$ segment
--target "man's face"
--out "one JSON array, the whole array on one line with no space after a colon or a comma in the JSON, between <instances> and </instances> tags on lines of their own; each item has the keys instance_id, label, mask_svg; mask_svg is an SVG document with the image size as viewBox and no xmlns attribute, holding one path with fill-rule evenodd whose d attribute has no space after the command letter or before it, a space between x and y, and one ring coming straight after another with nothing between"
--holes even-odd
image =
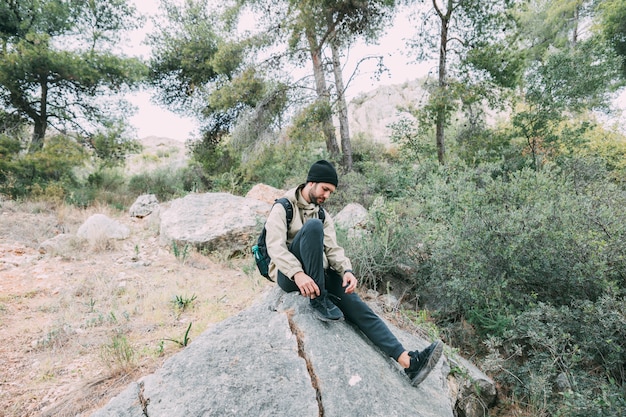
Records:
<instances>
[{"instance_id":1,"label":"man's face","mask_svg":"<svg viewBox=\"0 0 626 417\"><path fill-rule=\"evenodd\" d=\"M333 184L327 183L314 183L310 189L309 196L309 202L319 205L323 204L330 196L334 192L336 188Z\"/></svg>"}]
</instances>

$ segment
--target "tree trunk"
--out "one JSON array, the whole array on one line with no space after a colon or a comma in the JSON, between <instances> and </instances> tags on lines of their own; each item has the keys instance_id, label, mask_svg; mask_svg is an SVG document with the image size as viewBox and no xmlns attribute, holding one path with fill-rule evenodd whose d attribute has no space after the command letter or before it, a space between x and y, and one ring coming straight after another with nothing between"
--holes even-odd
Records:
<instances>
[{"instance_id":1,"label":"tree trunk","mask_svg":"<svg viewBox=\"0 0 626 417\"><path fill-rule=\"evenodd\" d=\"M42 79L40 82L41 90L39 113L33 116L34 126L32 140L28 152L31 153L37 152L43 148L44 140L47 128L47 99L48 85L46 80Z\"/></svg>"},{"instance_id":2,"label":"tree trunk","mask_svg":"<svg viewBox=\"0 0 626 417\"><path fill-rule=\"evenodd\" d=\"M333 69L337 93L338 117L340 125L340 131L342 155L342 165L346 171L351 171L353 163L350 136L349 129L347 104L345 98L345 88L343 83L341 63L338 49L332 35L330 44L332 52L332 57Z\"/></svg>"},{"instance_id":3,"label":"tree trunk","mask_svg":"<svg viewBox=\"0 0 626 417\"><path fill-rule=\"evenodd\" d=\"M445 15L437 9L441 22L439 57L438 80L438 98L437 96L438 103L436 115L436 141L438 160L441 165L445 165L445 129L447 109L446 103L447 99L446 69L448 32L450 21L450 16L453 9L450 4Z\"/></svg>"},{"instance_id":4,"label":"tree trunk","mask_svg":"<svg viewBox=\"0 0 626 417\"><path fill-rule=\"evenodd\" d=\"M330 94L327 88L321 55L321 50L315 35L311 29L307 28L306 35L309 45L312 62L316 88L316 92L318 96L317 100L324 103L330 108ZM332 120L332 112L328 112L327 116L322 123L322 130L326 139L326 147L332 158L339 155L339 149Z\"/></svg>"}]
</instances>

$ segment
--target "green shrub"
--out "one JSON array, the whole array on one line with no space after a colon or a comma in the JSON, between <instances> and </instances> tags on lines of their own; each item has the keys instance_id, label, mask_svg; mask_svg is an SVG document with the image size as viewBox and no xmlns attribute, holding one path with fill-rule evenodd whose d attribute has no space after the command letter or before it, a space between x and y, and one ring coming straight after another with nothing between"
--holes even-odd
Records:
<instances>
[{"instance_id":1,"label":"green shrub","mask_svg":"<svg viewBox=\"0 0 626 417\"><path fill-rule=\"evenodd\" d=\"M319 143L309 143L291 142L287 144L276 144L267 146L255 157L242 164L243 181L250 184L263 183L279 189L285 189L297 186L305 181L310 165L320 159L328 159L324 145Z\"/></svg>"},{"instance_id":2,"label":"green shrub","mask_svg":"<svg viewBox=\"0 0 626 417\"><path fill-rule=\"evenodd\" d=\"M67 136L58 135L48 139L40 151L21 155L19 142L5 136L0 139L0 177L1 181L0 192L12 198L26 197L30 194L36 184L39 195L43 194L49 183L54 183L56 187L61 186L66 191L76 184L74 169L84 164L87 159L87 155L82 148L74 139ZM58 195L57 190L53 194Z\"/></svg>"},{"instance_id":3,"label":"green shrub","mask_svg":"<svg viewBox=\"0 0 626 417\"><path fill-rule=\"evenodd\" d=\"M101 347L101 357L104 362L109 368L112 374L128 373L134 369L137 365L137 353L135 349L124 334L117 333L111 338L111 342Z\"/></svg>"},{"instance_id":4,"label":"green shrub","mask_svg":"<svg viewBox=\"0 0 626 417\"><path fill-rule=\"evenodd\" d=\"M341 239L352 262L356 274L364 285L370 288L377 289L380 283L398 275L400 268L410 266L411 258L410 254L414 252L417 242L410 226L406 220L402 221L396 212L393 204L384 202L383 198L378 198L369 209L367 222L364 229L357 230L357 235Z\"/></svg>"},{"instance_id":5,"label":"green shrub","mask_svg":"<svg viewBox=\"0 0 626 417\"><path fill-rule=\"evenodd\" d=\"M147 194L155 194L160 201L167 201L181 196L187 193L184 187L184 182L180 170L175 170L169 168L162 168L152 171L134 175L130 178L128 186L131 195L136 196Z\"/></svg>"},{"instance_id":6,"label":"green shrub","mask_svg":"<svg viewBox=\"0 0 626 417\"><path fill-rule=\"evenodd\" d=\"M624 193L606 183L589 189L579 188L557 173L524 170L507 177L493 178L489 170L482 169L433 178L431 183L420 189L421 217L426 221L422 224L430 257L423 267L431 287L437 288L440 297L446 297L446 303L455 313L466 314L470 308L492 310L492 300L497 300L502 309L522 310L528 305L539 301L565 306L575 299L596 300L616 277L611 271L623 271L625 261L620 242L623 238L626 219L622 211L617 208L626 202ZM614 251L622 254L616 257Z\"/></svg>"},{"instance_id":7,"label":"green shrub","mask_svg":"<svg viewBox=\"0 0 626 417\"><path fill-rule=\"evenodd\" d=\"M489 343L491 354L484 363L499 382L511 389L513 395L547 415L588 416L618 416L626 403L623 393L626 371L626 326L624 320L626 309L626 299L607 294L596 302L577 302L569 306L556 307L541 303L521 313L511 322L510 326L499 340L492 339Z\"/></svg>"},{"instance_id":8,"label":"green shrub","mask_svg":"<svg viewBox=\"0 0 626 417\"><path fill-rule=\"evenodd\" d=\"M424 242L425 256L412 282L424 303L430 308L450 339L465 344L465 348L480 350L480 340L489 339L484 368L494 374L507 395L524 404L533 415L618 415L624 404L623 388L626 381L626 324L625 320L626 252L624 243L626 236L626 192L608 179L602 163L583 160L573 165L564 164L560 169L546 167L540 172L528 169L506 174L499 164L481 165L471 169L450 165L432 172L417 182L414 198L404 206L406 211L417 213L413 234ZM555 391L557 378L570 384L563 393ZM467 333L468 323L474 331Z\"/></svg>"}]
</instances>

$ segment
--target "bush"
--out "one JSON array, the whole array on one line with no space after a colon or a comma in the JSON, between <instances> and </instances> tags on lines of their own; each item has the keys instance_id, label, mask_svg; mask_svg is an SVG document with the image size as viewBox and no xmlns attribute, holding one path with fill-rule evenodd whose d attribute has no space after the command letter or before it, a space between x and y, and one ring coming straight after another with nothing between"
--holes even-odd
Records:
<instances>
[{"instance_id":1,"label":"bush","mask_svg":"<svg viewBox=\"0 0 626 417\"><path fill-rule=\"evenodd\" d=\"M287 189L298 185L304 182L311 164L320 159L328 159L324 145L320 143L301 143L291 142L287 144L279 144L267 145L257 156L242 164L241 169L244 182L250 184L263 183L281 189Z\"/></svg>"},{"instance_id":2,"label":"bush","mask_svg":"<svg viewBox=\"0 0 626 417\"><path fill-rule=\"evenodd\" d=\"M21 149L19 142L5 136L0 139L0 156L2 156L0 164L1 193L13 198L27 197L31 193L36 184L39 195L44 194L49 183L54 184L55 188L61 186L66 191L76 184L74 169L84 164L87 159L87 155L79 144L73 139L67 136L57 135L47 140L43 148L36 152L23 155L19 153ZM53 194L58 195L57 190Z\"/></svg>"},{"instance_id":3,"label":"bush","mask_svg":"<svg viewBox=\"0 0 626 417\"><path fill-rule=\"evenodd\" d=\"M453 313L463 315L472 310L492 311L492 300L497 300L500 309L523 310L527 305L540 301L557 305L566 305L575 300L596 300L623 272L625 258L621 243L625 233L626 215L617 208L626 203L625 193L607 184L597 184L592 188L578 187L556 172L537 172L524 170L507 177L492 177L491 171L484 168L477 170L434 176L431 183L421 188L419 198L422 211L422 228L431 257L422 267L430 286L436 289Z\"/></svg>"},{"instance_id":4,"label":"bush","mask_svg":"<svg viewBox=\"0 0 626 417\"><path fill-rule=\"evenodd\" d=\"M355 272L363 284L370 288L377 289L380 283L400 275L400 269L415 265L409 265L413 257L409 255L414 253L417 241L413 232L414 228L406 221L401 220L392 203L387 203L379 196L370 208L365 228L357 230L356 235L342 239L347 252L352 261Z\"/></svg>"},{"instance_id":5,"label":"bush","mask_svg":"<svg viewBox=\"0 0 626 417\"><path fill-rule=\"evenodd\" d=\"M415 196L404 208L418 214L413 234L424 241L426 258L413 278L413 283L426 305L435 310L435 316L451 340L466 342L461 348L479 349L480 340L488 339L489 354L486 358L486 370L493 371L507 395L527 404L532 415L617 415L624 404L623 388L626 381L626 324L625 320L626 252L623 243L626 237L626 192L608 179L602 163L586 161L538 172L528 169L504 175L499 165L482 165L471 169L453 166L442 167L417 183ZM570 385L564 391L556 392L556 380L565 381ZM467 323L475 332L467 337Z\"/></svg>"},{"instance_id":6,"label":"bush","mask_svg":"<svg viewBox=\"0 0 626 417\"><path fill-rule=\"evenodd\" d=\"M535 415L596 416L619 416L626 404L622 391L626 372L626 324L624 320L626 309L626 299L607 294L595 302L576 302L569 306L556 307L541 303L519 314L501 339L492 339L489 343L491 354L485 362L485 366L499 382L511 389L511 395L527 403L536 410L542 410Z\"/></svg>"},{"instance_id":7,"label":"bush","mask_svg":"<svg viewBox=\"0 0 626 417\"><path fill-rule=\"evenodd\" d=\"M210 181L200 169L193 164L192 167L175 170L171 168L167 168L157 169L151 172L133 175L130 179L128 186L129 192L132 196L136 197L143 194L155 194L160 201L166 201L180 197L192 191L197 192L206 191L209 187Z\"/></svg>"}]
</instances>

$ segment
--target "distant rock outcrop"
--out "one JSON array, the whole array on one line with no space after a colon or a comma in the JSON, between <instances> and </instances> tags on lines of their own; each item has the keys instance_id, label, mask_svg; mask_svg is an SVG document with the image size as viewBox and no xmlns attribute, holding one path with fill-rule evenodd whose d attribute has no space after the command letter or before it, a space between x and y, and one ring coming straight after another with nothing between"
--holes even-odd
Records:
<instances>
[{"instance_id":1,"label":"distant rock outcrop","mask_svg":"<svg viewBox=\"0 0 626 417\"><path fill-rule=\"evenodd\" d=\"M349 110L350 130L353 139L359 135L378 143L382 143L387 146L391 146L390 137L391 130L388 125L398 121L403 117L411 117L406 113L401 115L397 107L406 107L410 105L420 108L428 97L428 93L423 88L423 80L417 79L412 81L401 84L380 87L372 91L361 94L350 102L348 106Z\"/></svg>"},{"instance_id":2,"label":"distant rock outcrop","mask_svg":"<svg viewBox=\"0 0 626 417\"><path fill-rule=\"evenodd\" d=\"M445 358L441 360L426 380L419 387L412 387L400 367L375 347L356 329L346 322L324 323L314 318L306 299L294 293L286 294L274 286L258 304L216 325L205 332L182 351L167 360L160 370L134 383L91 417L159 417L230 416L242 417L283 416L314 417L360 417L373 416L450 417L454 415L447 382L450 366ZM407 348L424 348L429 343L390 326Z\"/></svg>"}]
</instances>

